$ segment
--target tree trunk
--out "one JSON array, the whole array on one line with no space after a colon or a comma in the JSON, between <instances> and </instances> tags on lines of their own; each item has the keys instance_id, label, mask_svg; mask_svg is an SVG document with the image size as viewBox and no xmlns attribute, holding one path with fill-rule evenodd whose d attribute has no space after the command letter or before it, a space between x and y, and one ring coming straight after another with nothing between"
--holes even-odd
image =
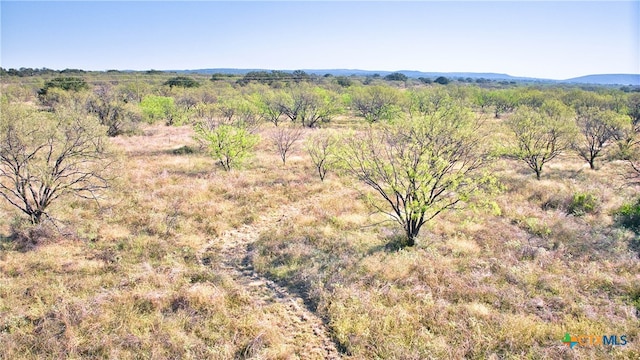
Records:
<instances>
[{"instance_id":1,"label":"tree trunk","mask_svg":"<svg viewBox=\"0 0 640 360\"><path fill-rule=\"evenodd\" d=\"M408 247L412 247L416 244L415 240L418 235L420 230L420 225L416 222L418 221L410 220L405 226L406 234L407 238L406 245Z\"/></svg>"},{"instance_id":2,"label":"tree trunk","mask_svg":"<svg viewBox=\"0 0 640 360\"><path fill-rule=\"evenodd\" d=\"M32 224L36 225L40 223L41 221L42 216L44 213L38 209L30 214L30 220Z\"/></svg>"},{"instance_id":3,"label":"tree trunk","mask_svg":"<svg viewBox=\"0 0 640 360\"><path fill-rule=\"evenodd\" d=\"M407 247L411 247L415 246L415 235L413 235L411 230L409 229L408 228L406 232L407 234L406 245Z\"/></svg>"}]
</instances>

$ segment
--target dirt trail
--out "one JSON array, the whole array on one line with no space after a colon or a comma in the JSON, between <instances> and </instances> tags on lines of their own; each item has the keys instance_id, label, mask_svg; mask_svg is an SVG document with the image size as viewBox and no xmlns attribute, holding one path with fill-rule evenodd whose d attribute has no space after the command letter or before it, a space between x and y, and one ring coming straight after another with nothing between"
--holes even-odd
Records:
<instances>
[{"instance_id":1,"label":"dirt trail","mask_svg":"<svg viewBox=\"0 0 640 360\"><path fill-rule=\"evenodd\" d=\"M306 307L302 298L271 280L260 275L255 272L248 257L248 250L251 244L255 242L263 231L276 226L287 218L296 214L300 211L292 206L281 207L267 215L261 217L250 225L244 225L238 228L227 231L207 244L200 253L210 252L218 252L221 260L220 269L230 276L253 300L256 306L260 308L275 302L282 304L285 309L284 315L280 314L279 324L281 332L285 336L284 343L294 347L296 355L303 359L341 359L341 355L329 335L326 327L321 319ZM211 266L210 262L200 256L201 263L206 266Z\"/></svg>"}]
</instances>

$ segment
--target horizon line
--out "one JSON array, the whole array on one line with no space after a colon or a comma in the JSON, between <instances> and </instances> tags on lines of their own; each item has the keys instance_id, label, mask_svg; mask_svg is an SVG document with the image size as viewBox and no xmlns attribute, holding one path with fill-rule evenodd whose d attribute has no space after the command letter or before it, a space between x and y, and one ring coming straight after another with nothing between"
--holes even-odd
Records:
<instances>
[{"instance_id":1,"label":"horizon line","mask_svg":"<svg viewBox=\"0 0 640 360\"><path fill-rule=\"evenodd\" d=\"M57 69L45 67L4 67L0 65L3 70L7 71L12 69L16 70L25 69L36 69L40 70L44 69L54 71L76 70L90 72L106 72L111 71L134 72L154 71L169 72L192 72L218 70L261 71L280 71L289 72L299 70L309 72L318 71L346 71L380 73L391 73L414 72L428 74L443 74L458 75L462 74L477 75L485 74L506 76L514 78L537 80L544 80L563 81L581 78L591 76L636 76L640 77L640 73L592 73L560 79L522 75L514 75L502 72L486 71L431 71L404 69L392 70L353 68L341 67L343 68L299 68L279 69L255 67L212 67L173 69L156 69L152 68L144 69L119 69L113 68L97 70L93 69L71 68Z\"/></svg>"}]
</instances>

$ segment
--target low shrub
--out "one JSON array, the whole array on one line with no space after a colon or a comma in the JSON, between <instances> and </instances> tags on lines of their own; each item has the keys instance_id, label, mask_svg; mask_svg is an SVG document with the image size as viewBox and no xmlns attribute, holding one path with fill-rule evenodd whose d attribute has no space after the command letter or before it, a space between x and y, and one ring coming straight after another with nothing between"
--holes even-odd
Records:
<instances>
[{"instance_id":1,"label":"low shrub","mask_svg":"<svg viewBox=\"0 0 640 360\"><path fill-rule=\"evenodd\" d=\"M195 153L195 149L187 145L184 145L184 146L174 149L170 152L175 155L186 155Z\"/></svg>"},{"instance_id":2,"label":"low shrub","mask_svg":"<svg viewBox=\"0 0 640 360\"><path fill-rule=\"evenodd\" d=\"M573 215L578 216L582 216L588 213L593 213L597 211L599 201L593 194L587 193L578 192L573 195L571 200L567 209L567 213Z\"/></svg>"},{"instance_id":3,"label":"low shrub","mask_svg":"<svg viewBox=\"0 0 640 360\"><path fill-rule=\"evenodd\" d=\"M640 234L640 198L634 203L627 203L621 206L616 213L616 219L619 225L623 227L631 230L637 234Z\"/></svg>"},{"instance_id":4,"label":"low shrub","mask_svg":"<svg viewBox=\"0 0 640 360\"><path fill-rule=\"evenodd\" d=\"M52 222L47 220L35 225L21 218L16 218L11 225L11 235L9 238L14 246L15 250L22 251L29 251L34 249L41 245L51 241L56 237L55 227Z\"/></svg>"},{"instance_id":5,"label":"low shrub","mask_svg":"<svg viewBox=\"0 0 640 360\"><path fill-rule=\"evenodd\" d=\"M615 216L617 224L622 227L633 231L636 235L630 242L629 247L640 255L640 198L633 203L627 203L623 205L616 211Z\"/></svg>"}]
</instances>

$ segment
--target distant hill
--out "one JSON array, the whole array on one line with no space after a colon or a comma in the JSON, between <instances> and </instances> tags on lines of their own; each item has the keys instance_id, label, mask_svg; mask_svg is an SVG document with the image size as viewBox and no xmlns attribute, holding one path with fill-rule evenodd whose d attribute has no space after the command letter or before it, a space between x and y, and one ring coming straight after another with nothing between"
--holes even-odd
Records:
<instances>
[{"instance_id":1,"label":"distant hill","mask_svg":"<svg viewBox=\"0 0 640 360\"><path fill-rule=\"evenodd\" d=\"M568 79L561 82L568 83L590 84L607 85L627 85L640 86L640 74L601 74L597 75L590 75Z\"/></svg>"},{"instance_id":2,"label":"distant hill","mask_svg":"<svg viewBox=\"0 0 640 360\"><path fill-rule=\"evenodd\" d=\"M424 72L412 70L384 71L355 70L337 69L328 69L326 70L303 70L309 73L314 73L319 75L329 73L335 76L342 75L348 76L353 74L363 76L369 76L376 74L383 76L396 72L401 73L411 78L417 78L421 77L430 78L436 78L440 76L444 76L450 78L470 78L475 79L482 78L492 80L519 81L548 81L544 79L540 79L523 77L516 77L505 74L495 73L484 73L462 72Z\"/></svg>"},{"instance_id":3,"label":"distant hill","mask_svg":"<svg viewBox=\"0 0 640 360\"><path fill-rule=\"evenodd\" d=\"M590 75L564 80L557 80L538 78L512 76L507 74L495 73L453 72L426 72L411 70L384 71L353 69L301 69L310 74L315 74L321 76L328 74L335 76L372 76L376 74L383 76L396 72L401 73L411 78L417 78L422 77L435 79L440 76L456 79L459 78L485 79L501 81L535 82L546 83L566 83L587 84L610 85L629 85L640 86L640 74L612 74ZM253 71L271 71L268 69L247 69L225 68L213 68L209 69L185 70L172 70L173 72L182 73L189 73L212 74L216 73L244 75ZM285 72L292 72L295 70L281 70Z\"/></svg>"},{"instance_id":4,"label":"distant hill","mask_svg":"<svg viewBox=\"0 0 640 360\"><path fill-rule=\"evenodd\" d=\"M552 80L522 77L516 77L505 74L495 73L452 72L425 72L410 70L387 71L352 69L300 69L308 73L322 76L326 74L330 74L334 76L372 76L376 74L381 76L385 76L395 72L401 73L411 78L427 77L428 78L436 78L440 76L444 76L450 78L471 78L476 79L481 78L493 80L522 81L554 81ZM268 69L247 69L225 68L214 68L210 69L182 70L171 70L172 72L187 73L213 74L215 73L244 75L249 72L256 71L272 71ZM292 72L295 70L280 70L286 72Z\"/></svg>"}]
</instances>

